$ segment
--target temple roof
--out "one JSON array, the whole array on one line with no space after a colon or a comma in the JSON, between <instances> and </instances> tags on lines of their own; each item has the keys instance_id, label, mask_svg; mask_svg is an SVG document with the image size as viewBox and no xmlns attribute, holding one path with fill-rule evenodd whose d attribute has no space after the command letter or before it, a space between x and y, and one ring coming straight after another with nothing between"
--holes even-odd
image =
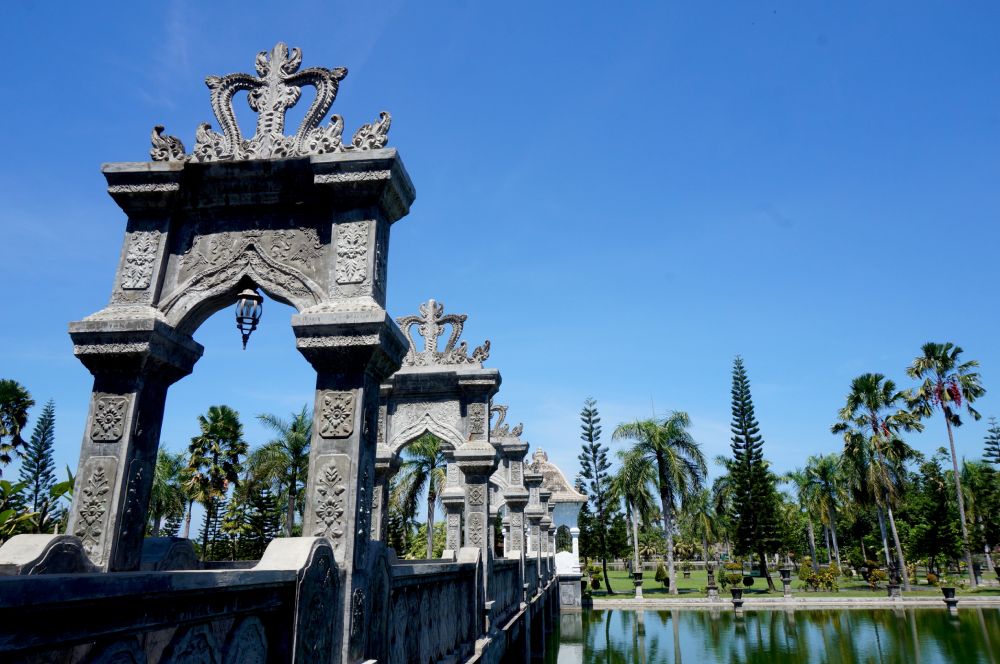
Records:
<instances>
[{"instance_id":1,"label":"temple roof","mask_svg":"<svg viewBox=\"0 0 1000 664\"><path fill-rule=\"evenodd\" d=\"M584 495L577 492L567 480L563 472L555 465L548 461L548 455L541 449L537 449L532 455L531 471L543 474L542 488L553 492L549 503L585 503L588 498Z\"/></svg>"}]
</instances>

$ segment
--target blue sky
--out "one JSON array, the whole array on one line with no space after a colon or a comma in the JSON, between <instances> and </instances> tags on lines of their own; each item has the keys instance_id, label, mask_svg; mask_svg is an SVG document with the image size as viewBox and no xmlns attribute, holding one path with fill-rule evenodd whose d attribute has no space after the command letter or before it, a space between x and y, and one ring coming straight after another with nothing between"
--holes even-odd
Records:
<instances>
[{"instance_id":1,"label":"blue sky","mask_svg":"<svg viewBox=\"0 0 1000 664\"><path fill-rule=\"evenodd\" d=\"M852 377L866 371L881 371L908 385L903 370L926 340L953 340L980 362L988 391L980 410L1000 415L1000 353L995 346L1000 157L1000 9L988 2L589 3L196 3L177 0L164 3L17 3L6 8L1 32L8 54L0 111L6 157L0 164L0 278L7 294L0 318L0 375L26 383L39 404L52 397L57 403L57 462L75 467L92 378L73 356L65 325L106 305L126 219L104 191L101 162L146 160L150 127L160 122L191 147L197 123L212 118L203 76L253 70L254 55L281 40L302 49L304 66L349 67L333 111L345 116L348 132L387 109L394 115L389 144L398 148L418 191L412 213L393 227L389 265L389 311L404 316L431 296L469 317L465 337L472 346L491 338L490 366L500 368L512 419L572 477L579 448L578 412L585 396L597 398L607 437L618 422L672 409L687 410L707 456L728 452L730 366L736 353L745 357L768 456L779 471L803 464L807 455L840 448L829 430ZM250 443L267 439L252 417L259 412L289 413L312 399L313 374L295 349L288 322L293 310L269 300L261 327L243 354L230 309L217 313L195 335L207 348L193 375L170 389L162 441L179 451L196 431L195 417L213 403L229 403L243 414ZM985 420L958 430L959 453L975 457L981 452ZM937 420L910 442L928 453L947 441Z\"/></svg>"}]
</instances>

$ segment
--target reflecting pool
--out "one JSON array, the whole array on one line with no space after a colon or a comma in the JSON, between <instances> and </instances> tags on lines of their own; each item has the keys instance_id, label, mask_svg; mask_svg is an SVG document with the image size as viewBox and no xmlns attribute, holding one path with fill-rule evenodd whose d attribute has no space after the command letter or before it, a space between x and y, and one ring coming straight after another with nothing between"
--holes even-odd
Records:
<instances>
[{"instance_id":1,"label":"reflecting pool","mask_svg":"<svg viewBox=\"0 0 1000 664\"><path fill-rule=\"evenodd\" d=\"M943 608L933 609L747 611L742 618L736 618L732 610L594 610L560 614L543 660L547 664L609 663L676 664L798 663L953 664L1000 664L1000 609L966 608L953 617Z\"/></svg>"}]
</instances>

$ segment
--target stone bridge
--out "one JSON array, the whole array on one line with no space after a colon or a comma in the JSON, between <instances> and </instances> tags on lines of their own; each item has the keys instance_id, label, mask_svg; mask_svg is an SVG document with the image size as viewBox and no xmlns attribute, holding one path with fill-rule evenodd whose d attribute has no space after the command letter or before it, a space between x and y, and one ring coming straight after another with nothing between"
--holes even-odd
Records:
<instances>
[{"instance_id":1,"label":"stone bridge","mask_svg":"<svg viewBox=\"0 0 1000 664\"><path fill-rule=\"evenodd\" d=\"M221 133L202 123L191 152L159 125L152 132L151 162L105 164L108 193L127 215L124 241L108 306L69 327L75 354L95 377L66 535L17 535L0 548L0 661L118 663L410 662L523 661L539 650L557 611L581 605L576 545L556 571L555 534L558 521L574 527L580 497L538 452L528 465L521 427L505 425L506 409L491 401L501 385L499 371L483 367L490 342L470 351L460 338L465 317L446 313L433 299L415 315L393 320L385 310L390 226L407 214L416 194L396 149L387 147L390 116L384 112L345 141L343 118L328 114L347 69L301 68L301 52L281 44L256 56L256 73L206 78ZM191 336L211 314L258 290L298 310L292 321L297 347L316 371L314 418L302 537L274 539L259 561L201 563L188 539L144 538L155 461L168 388L191 372L204 350ZM406 445L428 432L445 442L450 459L445 504L449 545L442 559L401 561L383 542L389 482ZM295 135L284 135L285 112L298 101L302 85L317 91ZM243 90L258 118L255 134L246 139L235 119L233 97ZM244 343L257 322L248 314ZM451 328L443 349L438 339Z\"/></svg>"}]
</instances>

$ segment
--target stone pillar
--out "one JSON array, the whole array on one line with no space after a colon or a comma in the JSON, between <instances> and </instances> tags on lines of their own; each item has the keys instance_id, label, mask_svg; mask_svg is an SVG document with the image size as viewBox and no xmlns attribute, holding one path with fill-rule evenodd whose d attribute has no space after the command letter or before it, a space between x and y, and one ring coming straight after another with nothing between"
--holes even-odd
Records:
<instances>
[{"instance_id":1,"label":"stone pillar","mask_svg":"<svg viewBox=\"0 0 1000 664\"><path fill-rule=\"evenodd\" d=\"M344 648L343 661L358 661L364 656L366 612L370 609L366 596L368 581L365 574L368 542L371 538L372 495L374 490L376 470L375 464L380 382L399 367L407 345L401 332L384 310L377 306L360 311L295 315L292 321L298 348L317 372L313 426L303 528L303 536L324 536L330 539L341 578L340 617L331 628L342 630Z\"/></svg>"},{"instance_id":2,"label":"stone pillar","mask_svg":"<svg viewBox=\"0 0 1000 664\"><path fill-rule=\"evenodd\" d=\"M75 354L95 377L81 450L67 532L79 538L87 555L101 571L131 571L139 567L166 395L169 385L190 373L204 349L188 335L178 332L158 317L141 318L132 316L155 311L148 307L137 307L117 313L106 311L69 325Z\"/></svg>"},{"instance_id":3,"label":"stone pillar","mask_svg":"<svg viewBox=\"0 0 1000 664\"><path fill-rule=\"evenodd\" d=\"M528 492L524 485L523 459L527 452L528 444L516 439L504 441L501 447L502 451L507 460L507 476L508 486L504 493L504 499L508 512L509 530L508 552L525 551L524 532L524 509L528 502L529 496Z\"/></svg>"},{"instance_id":4,"label":"stone pillar","mask_svg":"<svg viewBox=\"0 0 1000 664\"><path fill-rule=\"evenodd\" d=\"M441 499L446 519L446 534L445 557L454 559L462 545L462 518L465 499L465 494L461 477L461 472L454 460L454 452L450 450L445 452L447 464L446 469L447 476L445 489L442 493Z\"/></svg>"},{"instance_id":5,"label":"stone pillar","mask_svg":"<svg viewBox=\"0 0 1000 664\"><path fill-rule=\"evenodd\" d=\"M527 521L528 537L527 549L529 556L535 558L539 579L542 575L542 566L540 534L541 519L547 513L540 501L539 494L541 485L544 477L539 473L527 471L523 475L523 480L528 492L528 502L524 510L524 516Z\"/></svg>"},{"instance_id":6,"label":"stone pillar","mask_svg":"<svg viewBox=\"0 0 1000 664\"><path fill-rule=\"evenodd\" d=\"M387 542L389 491L392 479L398 471L401 465L401 461L398 456L392 455L387 456L377 455L375 463L375 478L372 496L371 531L372 539L383 543Z\"/></svg>"},{"instance_id":7,"label":"stone pillar","mask_svg":"<svg viewBox=\"0 0 1000 664\"><path fill-rule=\"evenodd\" d=\"M576 562L577 569L579 566L579 540L580 530L578 527L574 526L570 528L570 532L572 540L572 553Z\"/></svg>"},{"instance_id":8,"label":"stone pillar","mask_svg":"<svg viewBox=\"0 0 1000 664\"><path fill-rule=\"evenodd\" d=\"M496 450L488 444L480 444L470 441L455 451L456 462L462 473L465 489L464 518L464 539L463 546L480 548L485 575L486 597L490 597L488 585L492 571L493 547L489 540L490 522L488 479L496 466L497 459Z\"/></svg>"}]
</instances>

